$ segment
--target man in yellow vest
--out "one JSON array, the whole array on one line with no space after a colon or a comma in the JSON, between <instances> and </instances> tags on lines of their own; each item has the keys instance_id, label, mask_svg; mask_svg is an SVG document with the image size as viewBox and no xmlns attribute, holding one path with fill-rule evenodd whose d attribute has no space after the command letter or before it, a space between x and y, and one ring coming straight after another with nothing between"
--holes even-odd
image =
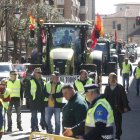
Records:
<instances>
[{"instance_id":1,"label":"man in yellow vest","mask_svg":"<svg viewBox=\"0 0 140 140\"><path fill-rule=\"evenodd\" d=\"M7 82L6 92L7 90L8 92L10 97L10 101L9 106L7 111L8 127L7 132L12 132L12 117L11 119L12 113L12 109L14 105L17 115L17 128L21 131L23 131L21 124L21 105L23 101L23 91L22 86L20 80L16 78L17 76L17 75L16 71L10 71L10 78Z\"/></svg>"},{"instance_id":2,"label":"man in yellow vest","mask_svg":"<svg viewBox=\"0 0 140 140\"><path fill-rule=\"evenodd\" d=\"M126 92L128 92L128 88L129 88L129 77L132 75L132 67L130 63L128 63L128 58L125 58L125 61L122 63L122 66L120 71L120 74L122 75L123 86L126 89ZM126 82L126 86L125 86L125 82ZM125 87L126 87L126 88Z\"/></svg>"},{"instance_id":3,"label":"man in yellow vest","mask_svg":"<svg viewBox=\"0 0 140 140\"><path fill-rule=\"evenodd\" d=\"M81 70L80 73L80 75L78 79L76 81L75 79L74 86L75 91L76 91L81 94L82 93L84 92L84 85L90 84L94 83L94 80L93 79L88 77L88 72L85 70Z\"/></svg>"},{"instance_id":4,"label":"man in yellow vest","mask_svg":"<svg viewBox=\"0 0 140 140\"><path fill-rule=\"evenodd\" d=\"M0 100L0 140L2 139L2 136L4 132L4 111L3 102L1 98Z\"/></svg>"},{"instance_id":5,"label":"man in yellow vest","mask_svg":"<svg viewBox=\"0 0 140 140\"><path fill-rule=\"evenodd\" d=\"M41 120L40 125L41 125L43 129L47 129L47 126L45 122L45 116L44 99L44 90L46 82L42 79L42 72L41 68L35 68L33 74L33 75L27 83L25 89L25 93L27 97L28 97L30 101L31 117L31 132L35 131L39 131L38 122L38 118L37 116L38 112L41 112Z\"/></svg>"},{"instance_id":6,"label":"man in yellow vest","mask_svg":"<svg viewBox=\"0 0 140 140\"><path fill-rule=\"evenodd\" d=\"M139 61L137 66L134 71L133 74L136 79L136 86L137 94L135 95L139 96L139 92L140 80L140 61Z\"/></svg>"},{"instance_id":7,"label":"man in yellow vest","mask_svg":"<svg viewBox=\"0 0 140 140\"><path fill-rule=\"evenodd\" d=\"M80 135L84 128L84 132L83 136L78 137L81 139L88 140L113 140L113 124L114 122L113 111L110 105L103 95L100 95L100 93L99 86L95 84L85 85L85 92L90 103L90 106L87 112L87 115L85 121L84 121L79 124L78 124L72 128L67 128L63 134L66 136L74 136L75 134Z\"/></svg>"},{"instance_id":8,"label":"man in yellow vest","mask_svg":"<svg viewBox=\"0 0 140 140\"><path fill-rule=\"evenodd\" d=\"M48 133L53 133L53 128L52 125L51 121L53 114L55 118L55 131L54 133L57 135L61 134L60 133L60 114L61 108L62 108L64 104L62 102L63 97L62 90L63 82L60 81L59 72L55 71L54 71L52 75L52 80L48 81L46 84L45 101L44 99L45 103L45 118L48 128Z\"/></svg>"}]
</instances>

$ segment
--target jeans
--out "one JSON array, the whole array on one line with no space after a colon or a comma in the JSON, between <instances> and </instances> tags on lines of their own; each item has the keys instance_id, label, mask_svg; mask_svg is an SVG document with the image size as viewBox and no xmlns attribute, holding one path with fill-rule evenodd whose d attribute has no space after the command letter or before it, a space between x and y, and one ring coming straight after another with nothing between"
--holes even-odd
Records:
<instances>
[{"instance_id":1,"label":"jeans","mask_svg":"<svg viewBox=\"0 0 140 140\"><path fill-rule=\"evenodd\" d=\"M11 119L12 115L12 109L14 105L17 115L17 127L21 127L21 110L20 101L10 101L9 107L7 111L7 114L8 126L9 129L12 129L12 117Z\"/></svg>"},{"instance_id":2,"label":"jeans","mask_svg":"<svg viewBox=\"0 0 140 140\"><path fill-rule=\"evenodd\" d=\"M45 119L45 108L41 111L41 115L40 124L42 127L43 128L47 130L48 129Z\"/></svg>"},{"instance_id":3,"label":"jeans","mask_svg":"<svg viewBox=\"0 0 140 140\"><path fill-rule=\"evenodd\" d=\"M136 79L136 85L137 95L139 95L139 90L140 82L140 78L138 79Z\"/></svg>"},{"instance_id":4,"label":"jeans","mask_svg":"<svg viewBox=\"0 0 140 140\"><path fill-rule=\"evenodd\" d=\"M38 116L37 118L38 110L36 109L32 109L31 112L31 127L32 131L38 130L39 129L38 126ZM45 110L42 110L41 113L41 120L40 121L41 125L45 125L44 126L47 131L47 125L45 121Z\"/></svg>"},{"instance_id":5,"label":"jeans","mask_svg":"<svg viewBox=\"0 0 140 140\"><path fill-rule=\"evenodd\" d=\"M32 111L31 109L31 127L32 131L34 131L38 129L38 120L37 116L38 110L37 109L33 109Z\"/></svg>"},{"instance_id":6,"label":"jeans","mask_svg":"<svg viewBox=\"0 0 140 140\"><path fill-rule=\"evenodd\" d=\"M55 134L58 135L60 134L60 108L49 107L45 107L45 120L48 127L48 133L53 133L53 129L51 121L53 115L54 113L55 121Z\"/></svg>"},{"instance_id":7,"label":"jeans","mask_svg":"<svg viewBox=\"0 0 140 140\"><path fill-rule=\"evenodd\" d=\"M123 87L128 91L129 85L129 74L122 74ZM126 87L125 85L126 82Z\"/></svg>"}]
</instances>

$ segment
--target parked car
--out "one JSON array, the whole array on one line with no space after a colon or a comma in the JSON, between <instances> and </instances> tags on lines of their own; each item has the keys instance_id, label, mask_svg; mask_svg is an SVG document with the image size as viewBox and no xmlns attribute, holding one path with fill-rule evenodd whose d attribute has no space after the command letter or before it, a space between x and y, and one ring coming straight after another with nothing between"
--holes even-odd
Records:
<instances>
[{"instance_id":1,"label":"parked car","mask_svg":"<svg viewBox=\"0 0 140 140\"><path fill-rule=\"evenodd\" d=\"M17 71L19 78L25 78L26 76L26 66L23 64L13 64L15 70Z\"/></svg>"},{"instance_id":2,"label":"parked car","mask_svg":"<svg viewBox=\"0 0 140 140\"><path fill-rule=\"evenodd\" d=\"M14 70L12 63L6 62L0 62L0 81L4 78L9 78L10 71Z\"/></svg>"}]
</instances>

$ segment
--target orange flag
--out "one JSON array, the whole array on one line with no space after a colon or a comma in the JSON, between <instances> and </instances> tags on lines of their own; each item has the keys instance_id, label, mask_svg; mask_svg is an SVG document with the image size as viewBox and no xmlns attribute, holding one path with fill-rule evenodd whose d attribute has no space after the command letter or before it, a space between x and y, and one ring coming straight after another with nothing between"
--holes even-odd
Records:
<instances>
[{"instance_id":1,"label":"orange flag","mask_svg":"<svg viewBox=\"0 0 140 140\"><path fill-rule=\"evenodd\" d=\"M99 31L100 36L104 37L102 36L104 36L104 32L103 23L100 15L98 14L97 13L96 22L95 20L95 25L96 27Z\"/></svg>"},{"instance_id":2,"label":"orange flag","mask_svg":"<svg viewBox=\"0 0 140 140\"><path fill-rule=\"evenodd\" d=\"M95 44L96 46L97 40L100 36L104 37L104 30L102 20L99 14L97 14L97 15L94 28L91 35L91 38L93 42L91 46L91 48L94 48Z\"/></svg>"}]
</instances>

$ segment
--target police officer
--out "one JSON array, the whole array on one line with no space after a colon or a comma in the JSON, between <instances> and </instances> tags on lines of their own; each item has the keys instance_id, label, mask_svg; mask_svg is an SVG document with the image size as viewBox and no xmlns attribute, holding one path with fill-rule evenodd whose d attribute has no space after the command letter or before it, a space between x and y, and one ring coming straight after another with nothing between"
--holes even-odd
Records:
<instances>
[{"instance_id":1,"label":"police officer","mask_svg":"<svg viewBox=\"0 0 140 140\"><path fill-rule=\"evenodd\" d=\"M21 105L23 101L23 93L22 86L20 80L16 78L17 76L17 75L16 71L10 71L10 78L7 82L7 86L6 90L7 90L10 96L10 101L7 113L8 125L7 133L8 132L12 132L12 117L11 119L12 113L12 109L14 105L17 115L17 128L21 131L23 131L21 124Z\"/></svg>"},{"instance_id":2,"label":"police officer","mask_svg":"<svg viewBox=\"0 0 140 140\"><path fill-rule=\"evenodd\" d=\"M134 71L133 74L136 79L136 86L137 94L135 95L139 96L139 92L140 78L140 61L139 61L137 66Z\"/></svg>"},{"instance_id":3,"label":"police officer","mask_svg":"<svg viewBox=\"0 0 140 140\"><path fill-rule=\"evenodd\" d=\"M41 68L35 68L33 74L33 75L30 79L26 85L25 89L25 93L26 95L30 100L31 117L31 129L32 133L34 131L39 131L38 122L38 118L37 116L38 112L41 112L41 125L45 125L42 127L45 127L47 130L47 126L45 122L45 116L44 99L44 90L46 82L42 79L41 74L42 76L42 72Z\"/></svg>"},{"instance_id":4,"label":"police officer","mask_svg":"<svg viewBox=\"0 0 140 140\"><path fill-rule=\"evenodd\" d=\"M113 112L111 107L107 100L103 97L105 96L101 96L99 92L99 88L98 85L95 84L85 85L85 92L89 101L91 106L89 108L87 112L86 120L82 122L74 127L70 129L67 129L64 133L65 136L73 136L76 132L80 132L85 127L84 135L82 137L83 139L88 140L113 140L113 125L114 121Z\"/></svg>"},{"instance_id":5,"label":"police officer","mask_svg":"<svg viewBox=\"0 0 140 140\"><path fill-rule=\"evenodd\" d=\"M81 70L80 73L80 75L78 79L76 81L75 79L74 86L75 91L76 91L81 94L82 93L84 92L84 85L90 84L94 83L93 79L88 77L88 72L85 70Z\"/></svg>"},{"instance_id":6,"label":"police officer","mask_svg":"<svg viewBox=\"0 0 140 140\"><path fill-rule=\"evenodd\" d=\"M58 71L54 71L52 75L52 79L46 83L45 92L45 120L48 126L48 133L53 133L53 129L51 121L53 114L55 118L55 131L54 133L58 135L60 134L60 115L61 109L63 106L62 100L63 98L62 90L63 82L60 81L60 73Z\"/></svg>"},{"instance_id":7,"label":"police officer","mask_svg":"<svg viewBox=\"0 0 140 140\"><path fill-rule=\"evenodd\" d=\"M122 76L123 86L126 90L126 92L128 92L129 84L129 78L132 74L132 67L130 63L128 63L128 58L125 58L125 60L122 64L121 71L120 71ZM126 89L125 86L125 81L126 83Z\"/></svg>"}]
</instances>

